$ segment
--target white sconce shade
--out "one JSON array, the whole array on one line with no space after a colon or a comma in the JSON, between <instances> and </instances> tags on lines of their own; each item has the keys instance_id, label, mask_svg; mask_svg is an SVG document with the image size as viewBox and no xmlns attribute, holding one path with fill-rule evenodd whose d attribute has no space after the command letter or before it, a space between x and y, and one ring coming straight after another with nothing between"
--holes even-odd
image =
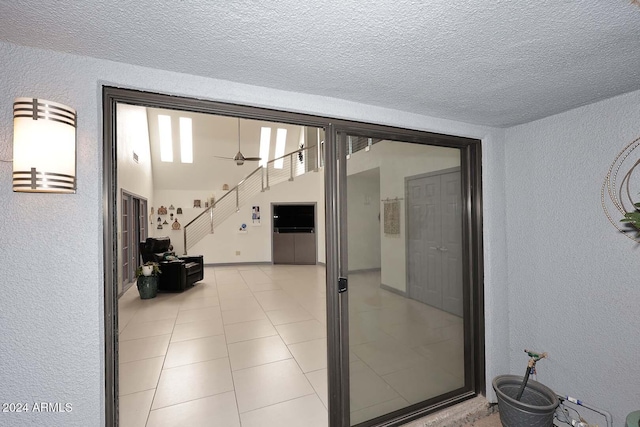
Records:
<instances>
[{"instance_id":1,"label":"white sconce shade","mask_svg":"<svg viewBox=\"0 0 640 427\"><path fill-rule=\"evenodd\" d=\"M32 98L17 98L14 103L13 185L14 192L76 193L76 131L77 115L75 110L62 104L45 100Z\"/></svg>"}]
</instances>

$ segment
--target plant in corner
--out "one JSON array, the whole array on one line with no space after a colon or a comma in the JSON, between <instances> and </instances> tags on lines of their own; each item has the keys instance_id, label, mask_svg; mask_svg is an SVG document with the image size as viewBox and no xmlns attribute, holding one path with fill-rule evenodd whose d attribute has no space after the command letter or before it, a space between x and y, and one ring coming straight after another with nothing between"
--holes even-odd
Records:
<instances>
[{"instance_id":1,"label":"plant in corner","mask_svg":"<svg viewBox=\"0 0 640 427\"><path fill-rule=\"evenodd\" d=\"M158 276L161 272L158 263L149 261L136 269L135 274L137 281L137 286L141 299L148 299L153 298L157 295L158 283Z\"/></svg>"}]
</instances>

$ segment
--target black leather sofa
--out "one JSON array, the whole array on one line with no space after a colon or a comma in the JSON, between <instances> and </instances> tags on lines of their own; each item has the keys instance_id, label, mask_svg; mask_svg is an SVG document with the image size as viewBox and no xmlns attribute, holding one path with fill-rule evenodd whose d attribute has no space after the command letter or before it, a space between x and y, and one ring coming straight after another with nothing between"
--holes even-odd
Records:
<instances>
[{"instance_id":1,"label":"black leather sofa","mask_svg":"<svg viewBox=\"0 0 640 427\"><path fill-rule=\"evenodd\" d=\"M171 242L169 237L160 237L156 238L148 238L144 241L140 242L140 252L143 263L150 261L158 263L162 274L159 275L158 286L158 291L171 292L181 292L192 286L197 282L203 279L204 272L202 255L196 256L192 256L176 257L174 252L170 250Z\"/></svg>"}]
</instances>

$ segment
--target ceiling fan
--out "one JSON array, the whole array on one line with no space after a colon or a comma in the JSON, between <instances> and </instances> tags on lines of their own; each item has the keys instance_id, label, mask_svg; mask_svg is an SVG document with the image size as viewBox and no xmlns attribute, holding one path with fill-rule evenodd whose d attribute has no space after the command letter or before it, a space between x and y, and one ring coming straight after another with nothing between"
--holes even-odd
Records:
<instances>
[{"instance_id":1,"label":"ceiling fan","mask_svg":"<svg viewBox=\"0 0 640 427\"><path fill-rule=\"evenodd\" d=\"M245 157L242 153L240 149L240 118L238 118L238 152L233 158L229 157L217 156L213 156L215 157L223 159L231 160L235 161L238 166L243 165L245 161L259 161L262 159L259 157Z\"/></svg>"}]
</instances>

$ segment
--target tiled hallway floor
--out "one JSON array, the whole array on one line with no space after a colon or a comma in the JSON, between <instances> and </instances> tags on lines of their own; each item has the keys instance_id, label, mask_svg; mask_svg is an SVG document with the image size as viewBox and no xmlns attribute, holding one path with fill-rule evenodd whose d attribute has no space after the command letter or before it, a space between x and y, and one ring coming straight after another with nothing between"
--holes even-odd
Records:
<instances>
[{"instance_id":1,"label":"tiled hallway floor","mask_svg":"<svg viewBox=\"0 0 640 427\"><path fill-rule=\"evenodd\" d=\"M206 267L203 281L181 294L160 294L152 300L140 300L135 285L119 299L120 420L122 427L194 426L245 427L327 426L325 272L323 266L243 266L234 267ZM351 328L350 367L352 382L352 421L362 421L462 386L462 319L379 288L380 272L350 275Z\"/></svg>"}]
</instances>

